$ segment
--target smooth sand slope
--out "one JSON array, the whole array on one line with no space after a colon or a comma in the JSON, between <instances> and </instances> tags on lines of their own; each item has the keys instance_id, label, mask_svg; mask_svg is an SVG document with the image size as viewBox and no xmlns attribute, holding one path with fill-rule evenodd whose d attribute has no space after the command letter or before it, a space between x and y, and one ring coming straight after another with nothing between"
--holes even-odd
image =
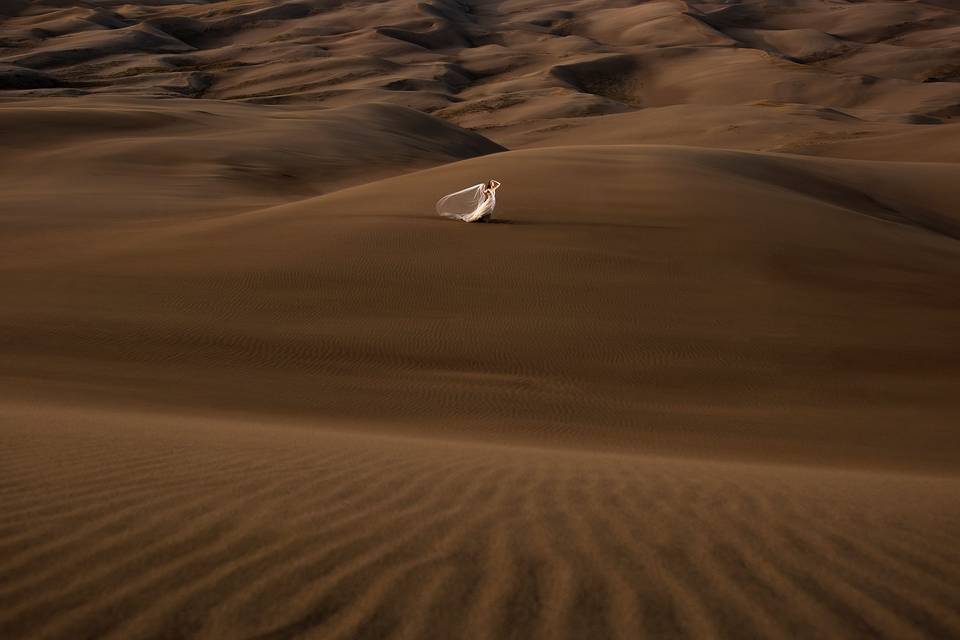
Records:
<instances>
[{"instance_id":1,"label":"smooth sand slope","mask_svg":"<svg viewBox=\"0 0 960 640\"><path fill-rule=\"evenodd\" d=\"M603 146L550 148L493 154L269 209L155 226L144 230L88 234L83 245L46 252L33 234L11 244L4 281L6 298L19 301L1 311L6 358L0 366L12 395L52 394L72 401L324 416L396 423L394 428L504 436L521 440L701 454L748 454L801 460L953 468L960 446L953 426L960 418L955 392L960 268L960 166L952 164L871 163L677 147ZM495 225L453 225L432 213L433 196L497 175L511 186Z\"/></svg>"},{"instance_id":2,"label":"smooth sand slope","mask_svg":"<svg viewBox=\"0 0 960 640\"><path fill-rule=\"evenodd\" d=\"M0 638L960 638L960 163L960 8L953 2L734 1L358 2L0 0L0 593ZM468 225L437 218L432 206L441 195L492 177L503 181L494 225Z\"/></svg>"}]
</instances>

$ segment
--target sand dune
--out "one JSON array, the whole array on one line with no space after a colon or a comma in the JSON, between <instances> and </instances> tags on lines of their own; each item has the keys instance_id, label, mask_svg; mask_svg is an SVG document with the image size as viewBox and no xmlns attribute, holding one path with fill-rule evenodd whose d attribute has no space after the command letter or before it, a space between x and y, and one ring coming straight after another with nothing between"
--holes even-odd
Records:
<instances>
[{"instance_id":1,"label":"sand dune","mask_svg":"<svg viewBox=\"0 0 960 640\"><path fill-rule=\"evenodd\" d=\"M948 0L469 1L196 0L0 0L0 528L0 637L13 639L148 638L950 638L960 636L960 433L960 6ZM493 224L466 225L437 217L433 203L444 194L492 178L503 181Z\"/></svg>"},{"instance_id":2,"label":"sand dune","mask_svg":"<svg viewBox=\"0 0 960 640\"><path fill-rule=\"evenodd\" d=\"M278 110L268 113L241 105L174 100L159 102L114 98L73 101L66 105L33 100L0 105L0 134L16 154L0 160L0 185L7 203L0 220L23 231L70 225L81 229L116 221L137 222L242 210L307 196L393 174L503 150L484 137L405 107L383 104L366 104L322 111Z\"/></svg>"},{"instance_id":3,"label":"sand dune","mask_svg":"<svg viewBox=\"0 0 960 640\"><path fill-rule=\"evenodd\" d=\"M869 160L895 160L913 162L960 162L960 127L952 121L929 127L924 118L920 124L911 124L910 120L879 122L859 118L839 109L805 104L786 104L762 102L750 105L674 105L592 117L564 118L548 123L521 123L488 131L490 137L511 148L592 144L680 144L689 146L763 151Z\"/></svg>"},{"instance_id":4,"label":"sand dune","mask_svg":"<svg viewBox=\"0 0 960 640\"><path fill-rule=\"evenodd\" d=\"M90 232L83 246L48 251L36 234L8 250L7 292L21 303L0 313L8 359L0 366L15 388L39 389L41 379L67 395L82 380L83 395L114 403L133 397L159 405L233 408L371 419L387 415L422 430L491 432L520 440L734 455L949 467L960 451L949 426L960 418L954 398L956 350L960 165L857 162L677 147L597 146L538 149L494 154L246 214L169 223L150 233ZM494 175L504 180L511 196L499 214L506 223L479 228L449 224L432 213L434 196Z\"/></svg>"},{"instance_id":5,"label":"sand dune","mask_svg":"<svg viewBox=\"0 0 960 640\"><path fill-rule=\"evenodd\" d=\"M960 532L956 480L594 454L342 434L292 427L138 415L57 413L18 409L2 412L6 502L0 544L18 553L4 556L0 627L6 637L372 638L377 637L552 638L612 637L951 637L960 632L956 537Z\"/></svg>"}]
</instances>

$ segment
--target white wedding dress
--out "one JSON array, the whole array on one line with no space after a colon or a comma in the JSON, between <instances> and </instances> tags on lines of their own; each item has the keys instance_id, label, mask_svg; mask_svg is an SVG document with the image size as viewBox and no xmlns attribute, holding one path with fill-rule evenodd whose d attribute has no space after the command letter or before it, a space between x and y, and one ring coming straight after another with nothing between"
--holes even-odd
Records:
<instances>
[{"instance_id":1,"label":"white wedding dress","mask_svg":"<svg viewBox=\"0 0 960 640\"><path fill-rule=\"evenodd\" d=\"M481 183L445 196L436 203L436 209L439 214L446 217L457 219L466 222L481 222L490 219L496 204L495 192L499 182L494 189L487 188L487 183Z\"/></svg>"}]
</instances>

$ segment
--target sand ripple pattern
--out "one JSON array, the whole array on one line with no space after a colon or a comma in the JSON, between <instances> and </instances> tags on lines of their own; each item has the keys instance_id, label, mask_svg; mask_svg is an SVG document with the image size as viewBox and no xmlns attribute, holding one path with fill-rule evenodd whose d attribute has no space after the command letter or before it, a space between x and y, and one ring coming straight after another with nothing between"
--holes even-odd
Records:
<instances>
[{"instance_id":1,"label":"sand ripple pattern","mask_svg":"<svg viewBox=\"0 0 960 640\"><path fill-rule=\"evenodd\" d=\"M331 432L300 428L73 413L55 417L3 411L0 441L0 635L4 638L476 638L924 638L960 637L960 483L957 479L596 454Z\"/></svg>"}]
</instances>

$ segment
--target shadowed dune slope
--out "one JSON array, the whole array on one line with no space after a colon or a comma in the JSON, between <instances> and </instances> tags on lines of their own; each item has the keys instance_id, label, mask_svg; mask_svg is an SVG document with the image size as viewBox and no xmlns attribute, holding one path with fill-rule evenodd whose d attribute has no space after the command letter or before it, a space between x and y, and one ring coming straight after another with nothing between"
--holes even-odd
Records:
<instances>
[{"instance_id":1,"label":"shadowed dune slope","mask_svg":"<svg viewBox=\"0 0 960 640\"><path fill-rule=\"evenodd\" d=\"M580 453L357 435L230 421L163 418L157 415L38 411L0 406L0 462L4 470L0 524L0 633L6 638L388 638L452 637L469 639L686 638L949 638L960 634L958 481L954 478L899 476Z\"/></svg>"},{"instance_id":2,"label":"shadowed dune slope","mask_svg":"<svg viewBox=\"0 0 960 640\"><path fill-rule=\"evenodd\" d=\"M148 233L95 232L83 246L47 252L41 240L8 243L4 295L20 302L0 312L5 359L0 369L9 392L167 407L223 408L396 422L398 429L589 446L805 461L947 468L958 459L955 334L960 324L959 165L858 162L675 147L610 146L553 148L493 154L270 209L205 220L157 225ZM434 216L434 196L494 176L505 183L500 225L458 225Z\"/></svg>"},{"instance_id":3,"label":"shadowed dune slope","mask_svg":"<svg viewBox=\"0 0 960 640\"><path fill-rule=\"evenodd\" d=\"M82 229L117 221L140 223L153 218L185 218L217 212L234 212L296 199L395 174L504 150L480 135L412 109L389 104L366 104L327 110L270 109L208 101L93 98L82 100L49 101L33 100L0 103L0 133L7 152L0 160L0 186L3 196L0 219L9 231L44 230L67 226Z\"/></svg>"}]
</instances>

